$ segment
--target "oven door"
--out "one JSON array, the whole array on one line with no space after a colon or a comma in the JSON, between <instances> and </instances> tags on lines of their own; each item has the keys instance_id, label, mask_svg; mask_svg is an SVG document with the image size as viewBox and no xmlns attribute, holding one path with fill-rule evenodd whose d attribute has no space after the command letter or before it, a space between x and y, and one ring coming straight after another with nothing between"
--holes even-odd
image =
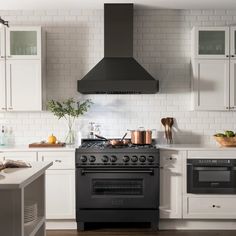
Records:
<instances>
[{"instance_id":1,"label":"oven door","mask_svg":"<svg viewBox=\"0 0 236 236\"><path fill-rule=\"evenodd\" d=\"M193 160L189 159L187 162L187 193L211 194L236 194L236 167L227 165L204 165L194 164Z\"/></svg>"},{"instance_id":2,"label":"oven door","mask_svg":"<svg viewBox=\"0 0 236 236\"><path fill-rule=\"evenodd\" d=\"M77 168L76 172L76 204L78 209L108 209L106 208L112 209L117 208L121 209L134 208L139 208L154 209L158 208L159 201L159 197L158 193L159 189L159 168L130 168L126 167L118 168L97 168Z\"/></svg>"}]
</instances>

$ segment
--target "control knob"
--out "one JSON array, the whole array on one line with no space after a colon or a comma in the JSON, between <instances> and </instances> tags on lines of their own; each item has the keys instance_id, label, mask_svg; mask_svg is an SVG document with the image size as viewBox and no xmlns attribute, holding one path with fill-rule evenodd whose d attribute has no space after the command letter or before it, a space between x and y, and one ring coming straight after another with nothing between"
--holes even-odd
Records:
<instances>
[{"instance_id":1,"label":"control knob","mask_svg":"<svg viewBox=\"0 0 236 236\"><path fill-rule=\"evenodd\" d=\"M82 162L86 162L87 160L87 156L84 155L80 157L80 159Z\"/></svg>"},{"instance_id":2,"label":"control knob","mask_svg":"<svg viewBox=\"0 0 236 236\"><path fill-rule=\"evenodd\" d=\"M110 161L114 163L115 162L117 161L117 157L114 155L113 154L110 158Z\"/></svg>"},{"instance_id":3,"label":"control knob","mask_svg":"<svg viewBox=\"0 0 236 236\"><path fill-rule=\"evenodd\" d=\"M132 162L137 162L138 161L138 157L136 156L132 156L131 159Z\"/></svg>"},{"instance_id":4,"label":"control knob","mask_svg":"<svg viewBox=\"0 0 236 236\"><path fill-rule=\"evenodd\" d=\"M140 156L139 161L141 162L145 162L146 161L146 157L144 156Z\"/></svg>"},{"instance_id":5,"label":"control knob","mask_svg":"<svg viewBox=\"0 0 236 236\"><path fill-rule=\"evenodd\" d=\"M108 156L104 155L102 158L102 160L105 164L106 161L107 163L109 159Z\"/></svg>"},{"instance_id":6,"label":"control knob","mask_svg":"<svg viewBox=\"0 0 236 236\"><path fill-rule=\"evenodd\" d=\"M123 155L123 160L124 162L128 162L130 160L129 156L125 155L124 157Z\"/></svg>"},{"instance_id":7,"label":"control knob","mask_svg":"<svg viewBox=\"0 0 236 236\"><path fill-rule=\"evenodd\" d=\"M95 162L96 158L95 156L90 156L89 161L91 162Z\"/></svg>"},{"instance_id":8,"label":"control knob","mask_svg":"<svg viewBox=\"0 0 236 236\"><path fill-rule=\"evenodd\" d=\"M147 160L149 161L147 162L154 162L154 156L148 156Z\"/></svg>"}]
</instances>

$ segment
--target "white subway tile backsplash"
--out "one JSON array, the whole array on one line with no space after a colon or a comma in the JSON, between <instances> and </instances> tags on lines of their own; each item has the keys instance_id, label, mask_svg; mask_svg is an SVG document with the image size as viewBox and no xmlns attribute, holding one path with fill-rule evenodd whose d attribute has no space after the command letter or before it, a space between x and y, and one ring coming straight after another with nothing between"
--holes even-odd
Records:
<instances>
[{"instance_id":1,"label":"white subway tile backsplash","mask_svg":"<svg viewBox=\"0 0 236 236\"><path fill-rule=\"evenodd\" d=\"M236 10L141 10L134 11L134 56L154 77L160 79L160 93L153 95L80 95L76 90L77 80L82 78L99 60L103 58L104 44L103 39L104 27L103 10L61 10L19 11L0 11L1 15L13 25L41 25L47 33L47 99L62 99L73 97L82 99L91 98L94 104L88 113L76 121L76 128L81 129L84 137L86 137L89 129L89 122L93 121L101 125L102 135L109 137L118 137L123 135L127 128L134 129L140 126L148 128L156 128L159 132L164 130L159 120L163 117L172 116L176 118L174 129L174 139L176 143L195 143L214 144L215 142L211 136L216 132L221 132L227 129L236 129L236 114L232 112L194 112L190 110L190 50L191 44L190 31L192 26L213 26L230 25L236 23ZM48 112L21 112L19 113L0 113L0 123L12 127L15 135L14 142L18 144L24 144L35 141L44 140L53 132L60 140L64 140L67 130L66 122L58 119Z\"/></svg>"}]
</instances>

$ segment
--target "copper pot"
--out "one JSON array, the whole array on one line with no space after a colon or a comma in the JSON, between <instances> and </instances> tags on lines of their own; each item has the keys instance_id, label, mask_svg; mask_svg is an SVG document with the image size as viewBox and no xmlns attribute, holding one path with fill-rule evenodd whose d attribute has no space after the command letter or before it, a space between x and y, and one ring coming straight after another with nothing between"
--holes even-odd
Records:
<instances>
[{"instance_id":1,"label":"copper pot","mask_svg":"<svg viewBox=\"0 0 236 236\"><path fill-rule=\"evenodd\" d=\"M146 144L150 144L148 145L152 144L152 131L151 130L147 130L145 131L144 142Z\"/></svg>"},{"instance_id":2,"label":"copper pot","mask_svg":"<svg viewBox=\"0 0 236 236\"><path fill-rule=\"evenodd\" d=\"M144 130L143 127L141 127L137 130L129 130L131 133L131 142L132 144L141 145L151 144L152 142L152 131L150 130Z\"/></svg>"}]
</instances>

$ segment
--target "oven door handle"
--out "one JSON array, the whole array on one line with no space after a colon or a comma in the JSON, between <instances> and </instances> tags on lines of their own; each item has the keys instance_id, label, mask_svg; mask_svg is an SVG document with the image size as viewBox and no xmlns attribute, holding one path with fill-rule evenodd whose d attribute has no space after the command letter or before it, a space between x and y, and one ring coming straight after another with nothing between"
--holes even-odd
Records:
<instances>
[{"instance_id":1,"label":"oven door handle","mask_svg":"<svg viewBox=\"0 0 236 236\"><path fill-rule=\"evenodd\" d=\"M122 169L122 170L115 169L111 170L107 169L100 169L88 170L82 169L81 172L82 175L96 173L104 173L102 174L109 173L129 173L134 174L132 173L148 174L152 175L154 174L154 170L153 169L147 170L126 170Z\"/></svg>"},{"instance_id":2,"label":"oven door handle","mask_svg":"<svg viewBox=\"0 0 236 236\"><path fill-rule=\"evenodd\" d=\"M231 170L231 167L220 167L214 166L216 167L194 167L193 169L197 171L226 171Z\"/></svg>"}]
</instances>

